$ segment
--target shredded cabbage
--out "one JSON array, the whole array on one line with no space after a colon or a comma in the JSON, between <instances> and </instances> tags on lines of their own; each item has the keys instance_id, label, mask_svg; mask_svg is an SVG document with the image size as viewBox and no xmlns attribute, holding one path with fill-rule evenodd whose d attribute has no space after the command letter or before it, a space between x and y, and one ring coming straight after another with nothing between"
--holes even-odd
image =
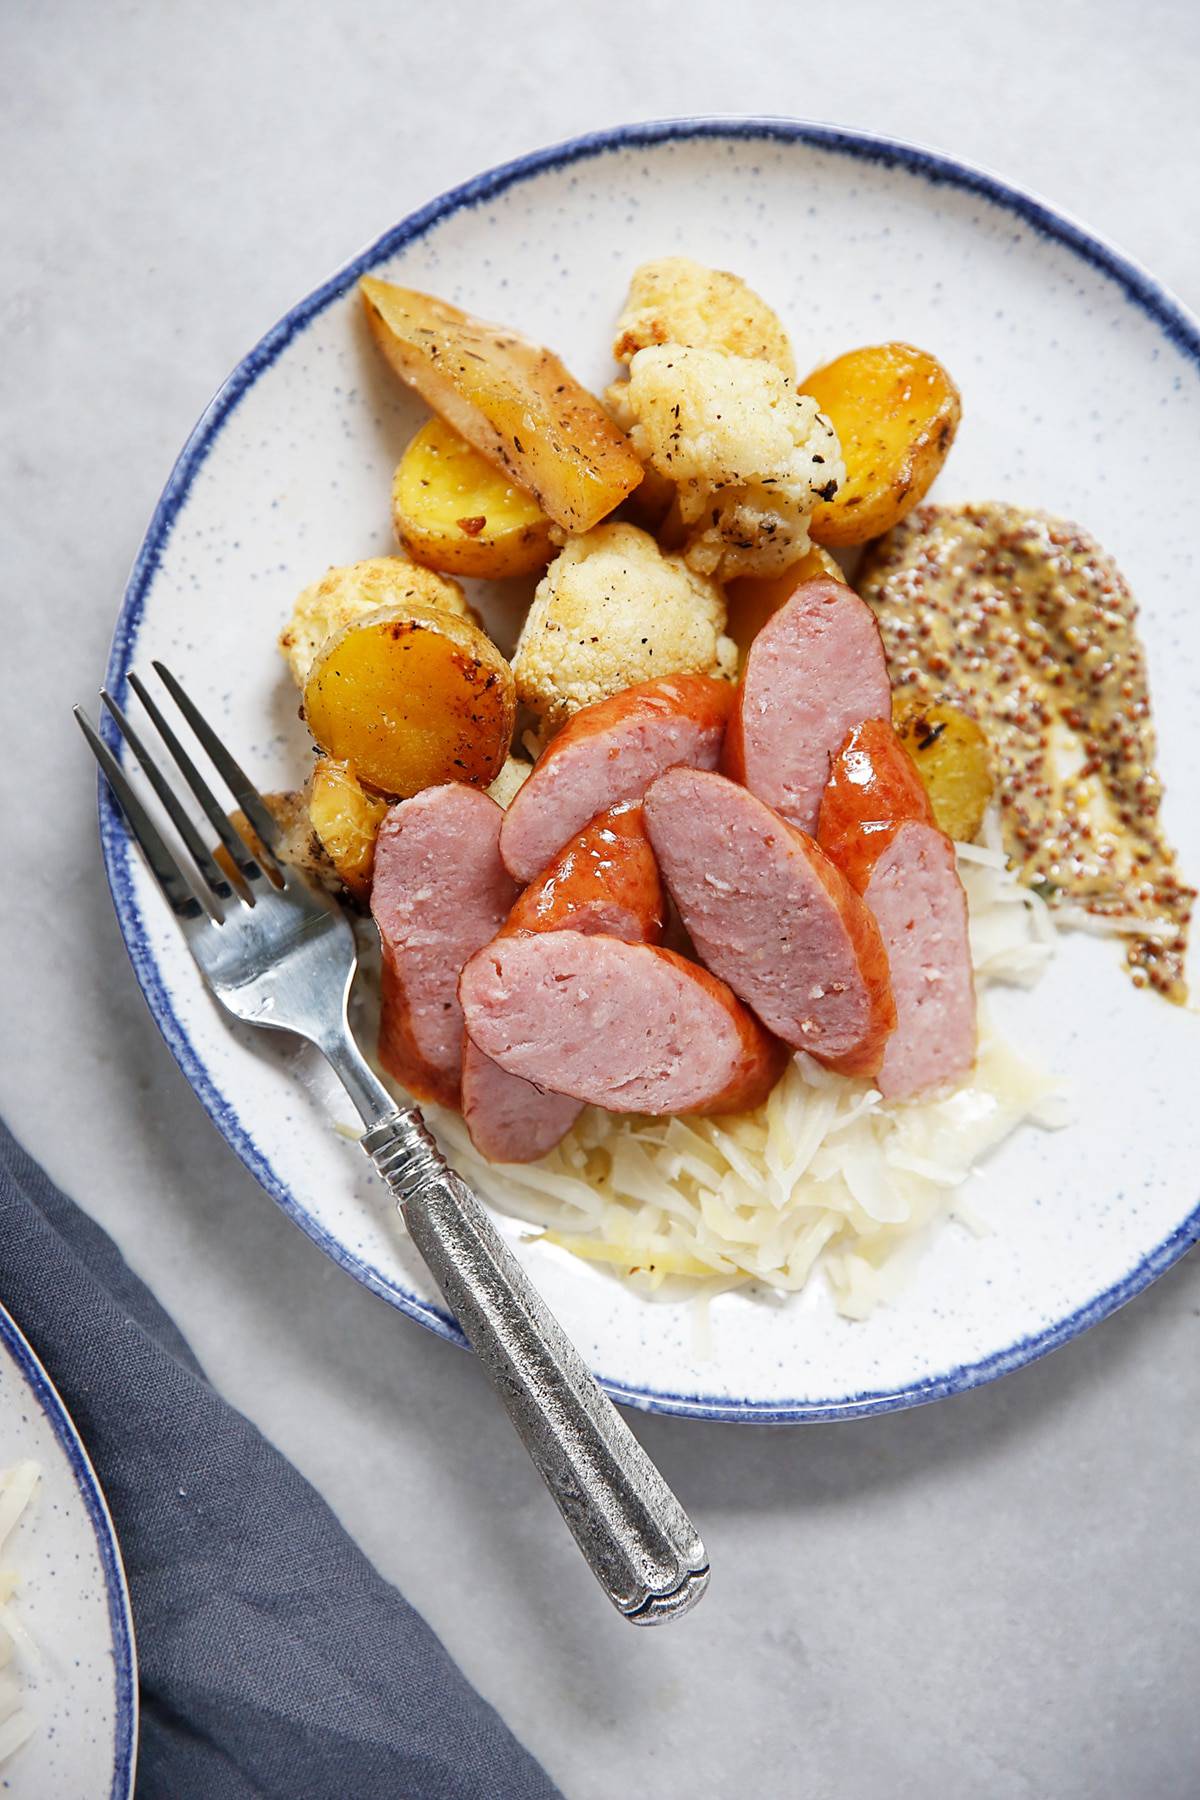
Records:
<instances>
[{"instance_id":1,"label":"shredded cabbage","mask_svg":"<svg viewBox=\"0 0 1200 1800\"><path fill-rule=\"evenodd\" d=\"M36 1721L23 1704L21 1685L14 1665L37 1663L35 1646L12 1604L18 1577L0 1561L0 1766L26 1741L35 1728ZM0 1472L0 1560L4 1557L6 1543L35 1495L40 1479L40 1470L36 1462L26 1461Z\"/></svg>"},{"instance_id":2,"label":"shredded cabbage","mask_svg":"<svg viewBox=\"0 0 1200 1800\"><path fill-rule=\"evenodd\" d=\"M887 1104L869 1082L834 1074L800 1053L762 1108L738 1117L654 1119L587 1109L559 1147L535 1165L493 1165L477 1153L458 1114L430 1107L431 1122L452 1163L496 1206L540 1230L540 1236L660 1297L711 1296L729 1287L753 1282L783 1293L802 1289L819 1266L841 1313L859 1319L896 1292L933 1223L953 1213L971 1230L983 1229L961 1190L976 1165L1024 1122L1052 1128L1064 1121L1056 1083L1001 1042L981 1012L979 1053L969 1081L951 1092L916 1102ZM1054 925L1044 900L1018 883L1008 864L993 820L977 845L958 845L960 874L967 890L976 985L1035 982L1054 951Z\"/></svg>"}]
</instances>

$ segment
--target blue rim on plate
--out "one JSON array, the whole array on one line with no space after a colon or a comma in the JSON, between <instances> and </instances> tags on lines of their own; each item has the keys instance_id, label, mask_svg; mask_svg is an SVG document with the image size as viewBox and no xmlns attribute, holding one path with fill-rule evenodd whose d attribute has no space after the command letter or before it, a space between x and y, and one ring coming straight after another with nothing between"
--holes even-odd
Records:
<instances>
[{"instance_id":1,"label":"blue rim on plate","mask_svg":"<svg viewBox=\"0 0 1200 1800\"><path fill-rule=\"evenodd\" d=\"M138 1691L134 1633L128 1588L118 1542L108 1506L84 1445L47 1372L10 1314L0 1305L0 1342L6 1347L47 1420L67 1460L93 1529L105 1584L108 1618L113 1647L116 1706L113 1776L109 1800L127 1800L133 1791L138 1733Z\"/></svg>"},{"instance_id":2,"label":"blue rim on plate","mask_svg":"<svg viewBox=\"0 0 1200 1800\"><path fill-rule=\"evenodd\" d=\"M123 697L149 587L190 486L243 395L305 326L369 270L456 212L478 205L543 172L629 148L698 139L759 140L802 144L860 161L907 170L935 186L954 186L1008 211L1109 278L1130 303L1154 322L1171 344L1200 366L1200 325L1177 299L1123 253L1046 203L985 171L923 146L832 126L771 117L758 119L706 118L648 122L592 133L505 163L440 196L382 236L287 313L238 365L200 418L171 472L135 563L116 625L107 674L108 689ZM862 1392L847 1399L768 1402L637 1388L599 1376L612 1397L638 1409L707 1419L772 1423L826 1421L867 1415L922 1404L989 1382L1052 1351L1113 1312L1156 1279L1200 1237L1199 1205L1167 1238L1116 1283L1058 1322L978 1361L940 1373L903 1389ZM282 1183L228 1098L219 1091L173 1007L154 957L132 882L132 846L105 783L100 782L100 831L109 885L126 946L150 1010L182 1071L223 1136L279 1205L332 1259L372 1290L448 1341L466 1343L451 1314L403 1288L332 1238Z\"/></svg>"}]
</instances>

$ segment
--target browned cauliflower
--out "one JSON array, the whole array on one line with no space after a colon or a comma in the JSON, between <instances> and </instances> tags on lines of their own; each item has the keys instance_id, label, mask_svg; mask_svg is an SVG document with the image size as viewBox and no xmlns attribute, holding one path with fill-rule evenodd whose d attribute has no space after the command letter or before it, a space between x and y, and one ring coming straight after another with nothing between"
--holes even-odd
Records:
<instances>
[{"instance_id":1,"label":"browned cauliflower","mask_svg":"<svg viewBox=\"0 0 1200 1800\"><path fill-rule=\"evenodd\" d=\"M790 381L771 362L667 343L638 351L631 364L627 396L635 451L652 469L676 483L680 522L688 532L683 556L692 570L724 580L740 574L768 574L783 570L809 548L808 522L817 499L832 499L845 475L841 449L833 427L812 398L795 392Z\"/></svg>"},{"instance_id":2,"label":"browned cauliflower","mask_svg":"<svg viewBox=\"0 0 1200 1800\"><path fill-rule=\"evenodd\" d=\"M794 358L786 332L773 310L739 276L707 267L685 256L663 258L641 265L633 275L626 303L618 322L614 353L618 361L629 363L637 352L655 344L676 343L691 347L716 349L769 362L790 378L795 376Z\"/></svg>"},{"instance_id":3,"label":"browned cauliflower","mask_svg":"<svg viewBox=\"0 0 1200 1800\"><path fill-rule=\"evenodd\" d=\"M279 636L278 645L297 684L302 687L316 655L328 638L355 618L383 607L418 602L464 617L472 616L459 582L398 556L385 556L329 569L323 577L302 592L295 604L291 618Z\"/></svg>"},{"instance_id":4,"label":"browned cauliflower","mask_svg":"<svg viewBox=\"0 0 1200 1800\"><path fill-rule=\"evenodd\" d=\"M726 610L720 588L691 569L677 556L664 554L649 534L629 524L609 523L568 539L539 584L512 661L518 697L538 716L544 732L556 729L576 710L640 682L676 673L703 673L734 678L737 648L724 633Z\"/></svg>"}]
</instances>

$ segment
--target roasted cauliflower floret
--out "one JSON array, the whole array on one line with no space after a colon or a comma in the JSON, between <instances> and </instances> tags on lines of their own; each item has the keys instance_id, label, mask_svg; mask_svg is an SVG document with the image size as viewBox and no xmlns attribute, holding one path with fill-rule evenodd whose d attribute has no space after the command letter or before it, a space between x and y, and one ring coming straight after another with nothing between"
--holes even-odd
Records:
<instances>
[{"instance_id":1,"label":"roasted cauliflower floret","mask_svg":"<svg viewBox=\"0 0 1200 1800\"><path fill-rule=\"evenodd\" d=\"M724 351L747 358L763 359L777 367L787 377L795 377L795 365L788 337L774 311L742 280L734 274L709 268L687 257L667 257L641 265L634 273L625 306L618 321L614 350L616 360L629 363L637 352L650 346L670 343Z\"/></svg>"},{"instance_id":2,"label":"roasted cauliflower floret","mask_svg":"<svg viewBox=\"0 0 1200 1800\"><path fill-rule=\"evenodd\" d=\"M627 524L603 524L585 534L569 538L539 584L512 662L519 696L539 718L545 731L557 729L574 711L638 683L676 673L703 673L733 678L737 660L736 646L724 633L725 603L717 586L687 567L679 557L662 553L648 533Z\"/></svg>"},{"instance_id":3,"label":"roasted cauliflower floret","mask_svg":"<svg viewBox=\"0 0 1200 1800\"><path fill-rule=\"evenodd\" d=\"M327 639L353 619L381 608L416 602L464 617L472 616L459 582L398 556L385 556L329 569L322 579L304 590L296 601L290 620L278 637L278 645L297 684L303 687L314 659Z\"/></svg>"},{"instance_id":4,"label":"roasted cauliflower floret","mask_svg":"<svg viewBox=\"0 0 1200 1800\"><path fill-rule=\"evenodd\" d=\"M639 456L655 471L675 481L681 522L688 532L683 557L694 571L724 579L743 574L765 575L781 570L804 554L809 544L808 524L816 501L833 497L845 473L836 431L811 397L797 394L788 379L770 362L668 343L638 351L630 366L628 404L635 421L630 437Z\"/></svg>"},{"instance_id":5,"label":"roasted cauliflower floret","mask_svg":"<svg viewBox=\"0 0 1200 1800\"><path fill-rule=\"evenodd\" d=\"M618 322L613 352L618 361L629 363L640 350L667 343L726 352L741 357L765 360L793 379L796 367L787 334L775 313L739 276L709 268L687 257L667 257L641 265L633 275L625 305ZM610 415L622 431L630 433L637 421L629 401L627 380L611 383L603 396Z\"/></svg>"}]
</instances>

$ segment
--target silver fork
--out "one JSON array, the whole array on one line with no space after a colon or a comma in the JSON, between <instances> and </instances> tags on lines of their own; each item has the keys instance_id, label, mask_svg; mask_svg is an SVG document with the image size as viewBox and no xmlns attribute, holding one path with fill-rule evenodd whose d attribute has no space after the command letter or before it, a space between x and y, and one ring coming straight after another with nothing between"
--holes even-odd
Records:
<instances>
[{"instance_id":1,"label":"silver fork","mask_svg":"<svg viewBox=\"0 0 1200 1800\"><path fill-rule=\"evenodd\" d=\"M447 1164L415 1107L397 1107L360 1052L349 1028L347 1004L357 958L353 930L339 905L282 861L278 826L255 787L169 671L157 661L153 668L268 854L261 857L240 835L143 682L131 673L128 682L235 868L236 882L217 864L173 786L118 703L103 689L101 697L192 859L191 876L157 829L116 757L78 707L74 713L213 996L233 1018L306 1038L327 1058L364 1122L363 1148L395 1199L411 1237L489 1376L593 1572L617 1609L633 1623L649 1626L685 1613L701 1598L710 1576L704 1546L681 1506L506 1247L476 1196Z\"/></svg>"}]
</instances>

